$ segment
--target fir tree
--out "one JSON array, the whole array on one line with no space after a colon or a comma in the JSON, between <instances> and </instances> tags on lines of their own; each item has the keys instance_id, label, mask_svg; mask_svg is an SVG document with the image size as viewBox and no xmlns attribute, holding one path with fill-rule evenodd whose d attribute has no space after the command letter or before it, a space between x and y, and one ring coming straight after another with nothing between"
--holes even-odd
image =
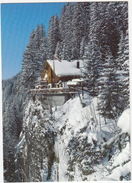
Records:
<instances>
[{"instance_id":1,"label":"fir tree","mask_svg":"<svg viewBox=\"0 0 132 183\"><path fill-rule=\"evenodd\" d=\"M105 61L103 64L103 69L98 80L99 95L98 96L99 100L98 109L101 115L105 117L106 118L113 119L117 119L117 117L121 114L122 110L123 104L121 101L122 99L122 95L121 90L122 84L119 79L115 63L114 58L111 53L109 48L106 48L106 56Z\"/></svg>"},{"instance_id":2,"label":"fir tree","mask_svg":"<svg viewBox=\"0 0 132 183\"><path fill-rule=\"evenodd\" d=\"M128 106L129 108L129 51L128 36L128 32L127 30L125 34L122 33L121 40L119 44L119 50L118 55L119 55L117 59L118 71L119 79L122 84L122 97L123 107L122 111L126 109Z\"/></svg>"},{"instance_id":3,"label":"fir tree","mask_svg":"<svg viewBox=\"0 0 132 183\"><path fill-rule=\"evenodd\" d=\"M57 42L56 50L55 51L55 55L59 58L57 59L62 59L63 58L62 53L62 49L63 47L62 42Z\"/></svg>"},{"instance_id":4,"label":"fir tree","mask_svg":"<svg viewBox=\"0 0 132 183\"><path fill-rule=\"evenodd\" d=\"M91 9L90 16L90 26L89 41L88 45L85 48L84 54L85 62L85 70L84 74L86 78L87 82L88 89L91 96L97 96L98 94L98 83L97 81L99 77L100 68L102 60L101 56L100 47L98 39L98 26L97 11L97 7L96 3L92 3L90 6L90 11Z\"/></svg>"},{"instance_id":5,"label":"fir tree","mask_svg":"<svg viewBox=\"0 0 132 183\"><path fill-rule=\"evenodd\" d=\"M61 35L62 49L62 59L70 60L72 57L72 45L73 33L72 21L73 13L73 5L69 3L67 3L64 7L61 14L60 19L60 31Z\"/></svg>"},{"instance_id":6,"label":"fir tree","mask_svg":"<svg viewBox=\"0 0 132 183\"><path fill-rule=\"evenodd\" d=\"M50 23L48 33L48 37L49 51L49 58L53 58L53 56L54 56L57 44L58 41L59 43L60 39L60 35L59 24L59 20L57 16L53 16L52 18L51 16Z\"/></svg>"},{"instance_id":7,"label":"fir tree","mask_svg":"<svg viewBox=\"0 0 132 183\"><path fill-rule=\"evenodd\" d=\"M86 35L87 31L88 22L85 20L88 20L87 10L88 8L86 5L86 3L77 3L74 5L73 12L72 25L73 29L72 46L72 58L75 59L79 58L80 56L80 44L82 40L82 38ZM88 2L87 5L89 5Z\"/></svg>"},{"instance_id":8,"label":"fir tree","mask_svg":"<svg viewBox=\"0 0 132 183\"><path fill-rule=\"evenodd\" d=\"M128 28L128 19L127 21L128 13L128 7L127 2L107 2L103 3L98 3L98 7L99 11L98 16L100 20L100 29L99 40L101 47L102 51L101 51L104 56L105 50L105 46L109 46L112 54L115 59L118 57L118 46L120 38L121 33L123 30L123 32L127 30Z\"/></svg>"},{"instance_id":9,"label":"fir tree","mask_svg":"<svg viewBox=\"0 0 132 183\"><path fill-rule=\"evenodd\" d=\"M24 87L29 88L33 87L34 83L35 80L39 77L40 77L44 64L45 61L48 55L48 50L47 41L44 28L43 25L38 25L36 29L31 34L29 43L26 48L25 52L23 56L22 71L22 80Z\"/></svg>"},{"instance_id":10,"label":"fir tree","mask_svg":"<svg viewBox=\"0 0 132 183\"><path fill-rule=\"evenodd\" d=\"M86 50L85 49L86 45L86 37L82 37L80 44L80 58L82 58L84 56L84 49L85 51L87 50L89 49L86 49ZM88 53L85 53L85 55L86 54Z\"/></svg>"}]
</instances>

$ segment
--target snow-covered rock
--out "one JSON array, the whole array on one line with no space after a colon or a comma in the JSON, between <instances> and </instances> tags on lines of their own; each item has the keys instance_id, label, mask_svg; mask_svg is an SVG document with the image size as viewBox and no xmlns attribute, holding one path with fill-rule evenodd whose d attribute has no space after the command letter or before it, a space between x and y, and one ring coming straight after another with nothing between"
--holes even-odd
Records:
<instances>
[{"instance_id":1,"label":"snow-covered rock","mask_svg":"<svg viewBox=\"0 0 132 183\"><path fill-rule=\"evenodd\" d=\"M113 165L114 167L119 166L117 165L123 166L124 162L127 162L130 158L130 143L127 143L125 148L121 151L122 152L118 154L120 155L115 156Z\"/></svg>"},{"instance_id":2,"label":"snow-covered rock","mask_svg":"<svg viewBox=\"0 0 132 183\"><path fill-rule=\"evenodd\" d=\"M95 180L101 180L102 176L106 176L105 166L104 168L105 161L103 158L100 147L105 141L103 140L109 140L116 130L114 121L109 120L106 125L103 118L98 114L97 107L97 102L98 102L97 98L91 98L87 95L84 94L83 103L85 103L85 107L82 106L80 100L78 96L68 101L62 106L57 108L57 110L54 110L54 117L56 122L54 124L55 128L58 133L55 143L55 153L59 160L58 164L59 170L59 181L79 181L88 180L86 181Z\"/></svg>"},{"instance_id":3,"label":"snow-covered rock","mask_svg":"<svg viewBox=\"0 0 132 183\"><path fill-rule=\"evenodd\" d=\"M53 171L54 153L54 135L52 122L50 121L49 116L50 116L45 109L45 108L41 101L35 100L37 101L30 100L26 108L25 109L25 114L23 120L23 130L21 134L20 141L16 147L16 156L15 154L16 160L16 172L19 172L15 175L21 180L25 182L44 182L48 180L49 181L51 177L51 171Z\"/></svg>"},{"instance_id":4,"label":"snow-covered rock","mask_svg":"<svg viewBox=\"0 0 132 183\"><path fill-rule=\"evenodd\" d=\"M18 162L18 172L22 172L22 180L27 181L64 181L86 181L109 180L120 180L121 178L126 181L126 176L130 177L130 142L127 134L121 133L119 131L114 120L107 119L107 123L99 114L97 109L98 99L96 98L91 98L88 94L84 94L84 96L76 96L67 101L63 106L52 107L52 112L45 108L42 101L29 101L25 111L23 131L20 141L17 146L16 164ZM86 105L82 106L82 101ZM114 178L117 173L118 177ZM24 161L27 165L26 169ZM122 147L119 149L119 144ZM19 162L22 162L21 167Z\"/></svg>"},{"instance_id":5,"label":"snow-covered rock","mask_svg":"<svg viewBox=\"0 0 132 183\"><path fill-rule=\"evenodd\" d=\"M126 133L126 132L130 134L130 109L126 109L119 118L117 125L122 129L122 132Z\"/></svg>"}]
</instances>

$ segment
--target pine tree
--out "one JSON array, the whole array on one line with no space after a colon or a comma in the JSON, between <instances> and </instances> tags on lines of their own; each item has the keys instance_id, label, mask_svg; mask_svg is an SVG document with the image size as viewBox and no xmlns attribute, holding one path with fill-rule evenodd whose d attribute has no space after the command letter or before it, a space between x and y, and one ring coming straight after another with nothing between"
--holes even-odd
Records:
<instances>
[{"instance_id":1,"label":"pine tree","mask_svg":"<svg viewBox=\"0 0 132 183\"><path fill-rule=\"evenodd\" d=\"M119 79L118 75L114 58L111 53L109 48L107 46L106 51L106 56L105 61L103 64L103 69L100 74L100 76L98 80L99 96L98 94L99 101L98 105L98 109L101 115L106 118L113 119L117 119L117 117L121 114L123 106L123 103L121 102L122 96L121 90L122 84Z\"/></svg>"},{"instance_id":2,"label":"pine tree","mask_svg":"<svg viewBox=\"0 0 132 183\"><path fill-rule=\"evenodd\" d=\"M120 39L120 38L122 31L125 32L128 28L128 19L127 21L128 15L128 3L126 2L107 2L103 3L98 3L98 7L99 11L98 16L100 20L100 28L99 32L100 32L99 36L99 40L101 47L101 51L104 56L105 50L105 46L109 46L112 54L116 60L117 56L118 58L118 46Z\"/></svg>"},{"instance_id":3,"label":"pine tree","mask_svg":"<svg viewBox=\"0 0 132 183\"><path fill-rule=\"evenodd\" d=\"M37 67L35 62L34 60L35 56L35 52L33 51L32 50L30 46L31 45L27 46L26 50L23 57L22 72L22 78L24 86L26 86L26 88L31 87L33 87L33 85L31 86L32 81L35 79L35 72Z\"/></svg>"},{"instance_id":4,"label":"pine tree","mask_svg":"<svg viewBox=\"0 0 132 183\"><path fill-rule=\"evenodd\" d=\"M36 81L38 77L40 77L44 64L45 61L48 56L48 52L47 39L45 33L45 31L43 25L38 25L35 30L31 33L29 44L27 46L25 52L23 56L22 71L22 80L24 87L29 88L33 87L34 83L35 79Z\"/></svg>"},{"instance_id":5,"label":"pine tree","mask_svg":"<svg viewBox=\"0 0 132 183\"><path fill-rule=\"evenodd\" d=\"M62 10L62 12L60 18L60 31L61 35L62 51L62 59L71 60L72 56L72 45L73 33L72 21L73 13L73 6L75 6L69 3L67 3Z\"/></svg>"},{"instance_id":6,"label":"pine tree","mask_svg":"<svg viewBox=\"0 0 132 183\"><path fill-rule=\"evenodd\" d=\"M49 51L49 58L53 58L53 56L54 56L57 44L57 42L61 41L60 40L60 36L59 21L58 16L52 16L50 20L50 23L48 33L48 37Z\"/></svg>"},{"instance_id":7,"label":"pine tree","mask_svg":"<svg viewBox=\"0 0 132 183\"><path fill-rule=\"evenodd\" d=\"M97 82L99 77L99 73L101 68L102 56L101 57L100 47L98 39L98 29L97 8L97 4L95 3L91 3L90 8L91 12L90 13L90 26L89 41L88 45L85 47L84 56L83 56L85 59L85 70L84 74L86 78L87 82L88 89L91 96L97 96L98 94L98 82Z\"/></svg>"},{"instance_id":8,"label":"pine tree","mask_svg":"<svg viewBox=\"0 0 132 183\"><path fill-rule=\"evenodd\" d=\"M14 99L12 95L11 94L9 101L8 99L8 104L6 104L5 110L3 114L3 137L4 135L3 141L4 159L4 168L6 171L6 176L5 174L6 180L8 180L10 182L14 182L15 178L14 176L15 170L14 157L14 153L15 149L14 148L16 144L18 141L18 134L19 136L18 129L18 125L16 121L17 121L16 115L19 116L19 112L17 115L16 112L15 110L14 112L14 104L16 101L14 96Z\"/></svg>"},{"instance_id":9,"label":"pine tree","mask_svg":"<svg viewBox=\"0 0 132 183\"><path fill-rule=\"evenodd\" d=\"M84 53L84 49L86 45L85 44L85 37L82 37L80 44L80 57L83 57Z\"/></svg>"},{"instance_id":10,"label":"pine tree","mask_svg":"<svg viewBox=\"0 0 132 183\"><path fill-rule=\"evenodd\" d=\"M109 2L107 8L106 8L109 13L109 18L113 20L113 24L115 24L115 28L120 32L121 31L126 32L124 31L128 30L128 2L126 1L122 2Z\"/></svg>"},{"instance_id":11,"label":"pine tree","mask_svg":"<svg viewBox=\"0 0 132 183\"><path fill-rule=\"evenodd\" d=\"M88 19L88 12L87 12L89 7L89 3L77 3L74 5L73 12L72 25L73 29L72 46L72 58L75 59L80 58L80 44L82 40L86 34L87 33L88 35L87 28L89 22L87 21Z\"/></svg>"},{"instance_id":12,"label":"pine tree","mask_svg":"<svg viewBox=\"0 0 132 183\"><path fill-rule=\"evenodd\" d=\"M57 42L56 50L55 51L55 55L56 55L58 59L62 59L63 58L62 53L62 49L63 47L62 42Z\"/></svg>"},{"instance_id":13,"label":"pine tree","mask_svg":"<svg viewBox=\"0 0 132 183\"><path fill-rule=\"evenodd\" d=\"M89 25L89 3L85 2L83 3L78 2L80 3L70 4L72 3L67 3L62 10L62 12L60 18L60 24L61 42L63 47L62 50L62 58L65 59L69 60L76 59L80 58L80 48L82 52L83 50L82 44L81 42L83 38L86 39L87 39L88 35Z\"/></svg>"},{"instance_id":14,"label":"pine tree","mask_svg":"<svg viewBox=\"0 0 132 183\"><path fill-rule=\"evenodd\" d=\"M123 109L122 111L126 109L128 106L129 108L129 51L128 36L128 32L127 30L125 34L122 33L121 40L119 44L119 50L118 55L119 55L117 59L118 71L119 79L122 84L122 95Z\"/></svg>"},{"instance_id":15,"label":"pine tree","mask_svg":"<svg viewBox=\"0 0 132 183\"><path fill-rule=\"evenodd\" d=\"M93 42L88 48L87 46L88 50L88 54L89 53L88 57L84 57L84 62L85 70L84 74L86 78L88 90L90 95L93 96L97 96L98 94L98 83L99 73L101 69L101 61L102 63L101 57L101 53L98 46L98 42L95 42L98 40L93 40Z\"/></svg>"}]
</instances>

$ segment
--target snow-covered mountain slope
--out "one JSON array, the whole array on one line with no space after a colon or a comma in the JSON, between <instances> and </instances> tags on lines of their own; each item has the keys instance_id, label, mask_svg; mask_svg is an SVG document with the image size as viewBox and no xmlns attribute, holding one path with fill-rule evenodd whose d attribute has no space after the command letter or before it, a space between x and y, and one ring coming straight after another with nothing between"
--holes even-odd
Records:
<instances>
[{"instance_id":1,"label":"snow-covered mountain slope","mask_svg":"<svg viewBox=\"0 0 132 183\"><path fill-rule=\"evenodd\" d=\"M130 135L121 131L114 120L104 120L98 113L97 109L98 99L96 98L91 98L85 94L82 102L77 95L75 98L71 99L62 106L55 107L50 111L45 108L42 101L30 101L26 107L23 127L23 131L21 134L21 139L16 148L17 151L16 156L16 168L17 176L20 176L22 181L72 181L117 180L130 180Z\"/></svg>"},{"instance_id":2,"label":"snow-covered mountain slope","mask_svg":"<svg viewBox=\"0 0 132 183\"><path fill-rule=\"evenodd\" d=\"M124 146L124 149L120 152L117 145L119 138L119 130L117 126L114 121L110 120L104 121L104 119L100 117L97 110L97 105L98 101L97 98L91 99L85 94L83 101L86 107L82 107L78 96L77 98L71 99L65 104L61 107L58 107L58 110L54 111L55 125L56 130L58 130L57 137L55 144L56 154L60 160L58 165L59 169L59 180L62 181L72 180L76 181L89 180L100 180L112 173L114 169L121 164L115 165L117 162L117 157L124 157L122 163L125 162L125 157L128 162L130 159L130 145L128 141ZM111 158L114 158L113 162L113 166L109 167L109 170L107 167ZM108 150L105 146L106 142L112 142L113 147L109 146ZM120 176L118 177L116 176L117 180L120 180ZM126 174L130 171L129 167ZM115 142L112 141L116 138ZM125 166L124 169L123 170L126 170ZM124 165L129 166L130 165Z\"/></svg>"}]
</instances>

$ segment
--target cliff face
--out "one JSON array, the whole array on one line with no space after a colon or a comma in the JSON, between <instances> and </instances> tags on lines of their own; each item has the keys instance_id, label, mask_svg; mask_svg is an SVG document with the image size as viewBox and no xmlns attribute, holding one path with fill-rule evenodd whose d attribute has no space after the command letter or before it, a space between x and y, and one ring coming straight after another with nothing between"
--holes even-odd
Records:
<instances>
[{"instance_id":1,"label":"cliff face","mask_svg":"<svg viewBox=\"0 0 132 183\"><path fill-rule=\"evenodd\" d=\"M46 110L45 111L44 107L40 101L30 101L27 106L25 112L23 127L23 130L20 136L20 141L16 148L17 153L16 154L16 170L17 176L20 180L25 182L32 181L40 181L49 180L51 175L51 170L53 162L55 157L54 150L54 132L52 127L53 125L50 120Z\"/></svg>"},{"instance_id":2,"label":"cliff face","mask_svg":"<svg viewBox=\"0 0 132 183\"><path fill-rule=\"evenodd\" d=\"M124 171L123 180L130 180L130 148L129 135L126 133L122 133L115 123L115 121L110 120L104 121L104 119L99 116L96 109L97 105L97 99L95 98L90 100L89 96L85 95L83 101L83 107L78 96L68 101L62 106L56 108L52 108L52 110L46 109L43 101L39 100L30 100L28 104L25 108L25 113L23 123L23 130L20 136L20 140L16 148L15 162L16 164L16 176L19 181L30 182L61 181L77 181L102 180L110 176L114 171L118 171L118 176L114 177L115 180L120 180L122 175L122 171ZM125 157L122 163L119 157ZM121 172L117 168L123 168ZM114 180L112 176L110 180ZM125 139L122 141L119 139ZM119 141L120 143L120 149L119 146Z\"/></svg>"}]
</instances>

